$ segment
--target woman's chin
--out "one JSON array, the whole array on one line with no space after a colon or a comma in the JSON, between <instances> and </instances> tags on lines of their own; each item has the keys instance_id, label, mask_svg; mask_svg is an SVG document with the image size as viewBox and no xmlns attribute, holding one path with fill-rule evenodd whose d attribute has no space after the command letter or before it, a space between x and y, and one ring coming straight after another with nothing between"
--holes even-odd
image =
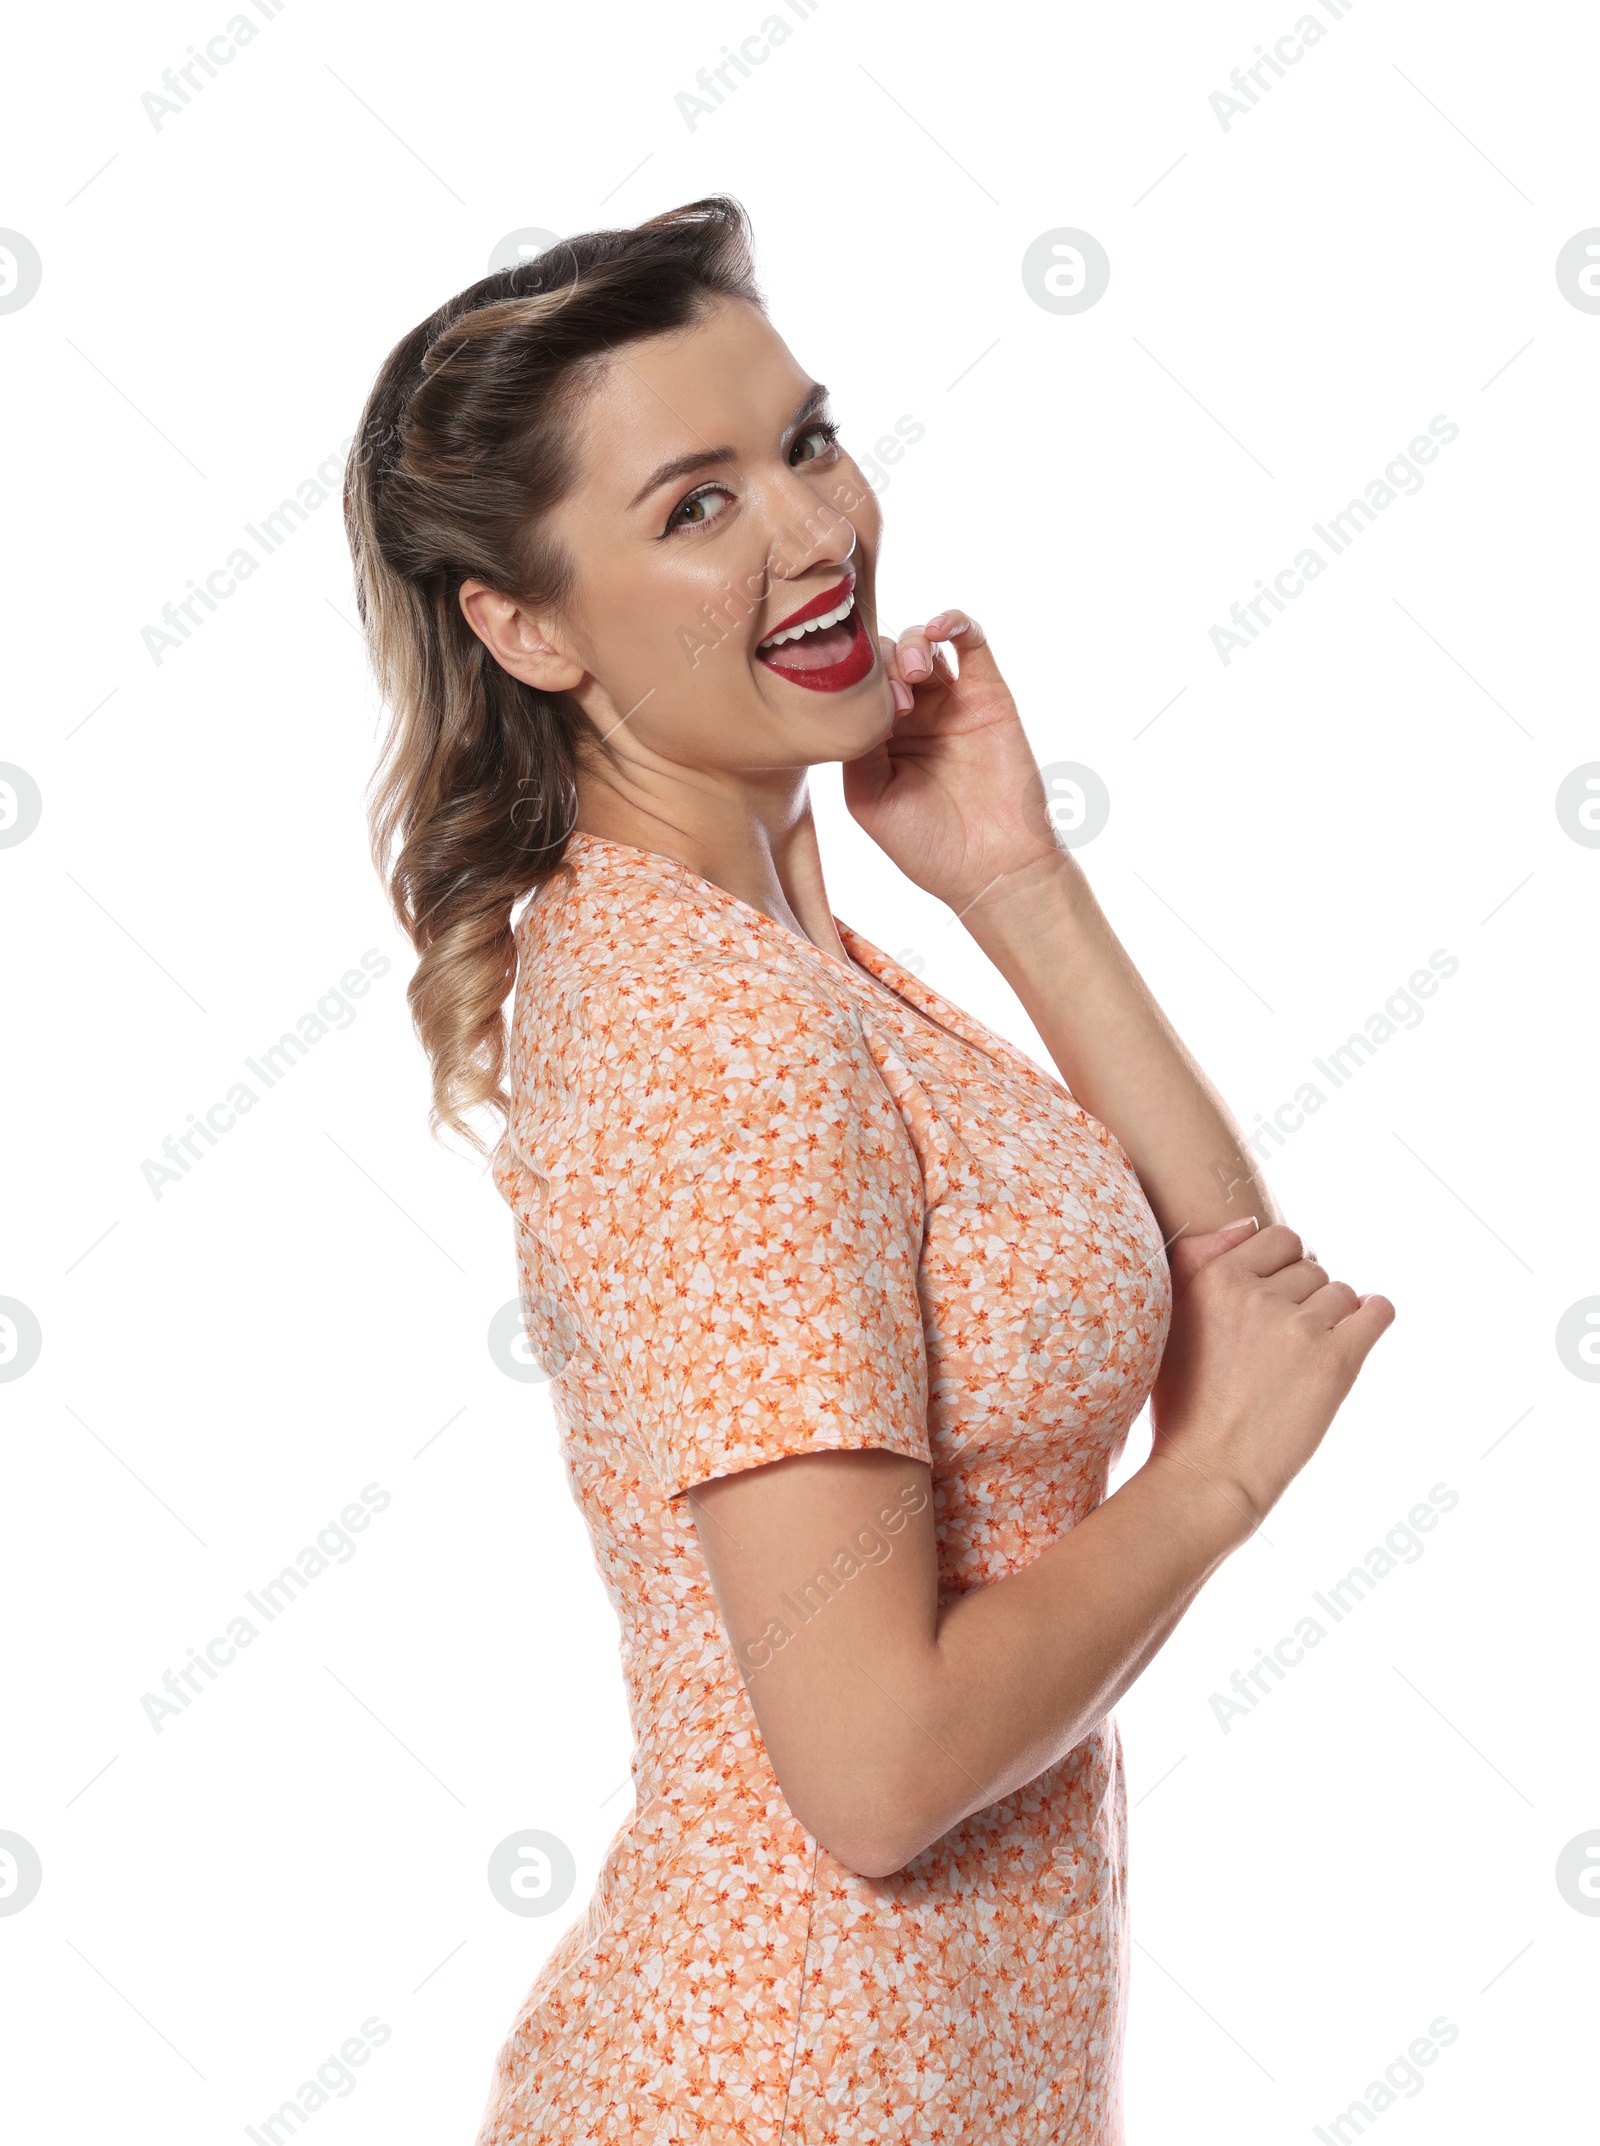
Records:
<instances>
[{"instance_id":1,"label":"woman's chin","mask_svg":"<svg viewBox=\"0 0 1600 2146\"><path fill-rule=\"evenodd\" d=\"M886 678L879 672L878 690L850 696L853 706L835 703L819 712L819 719L804 726L805 738L796 738L810 764L844 763L860 758L886 742L893 733L896 717Z\"/></svg>"}]
</instances>

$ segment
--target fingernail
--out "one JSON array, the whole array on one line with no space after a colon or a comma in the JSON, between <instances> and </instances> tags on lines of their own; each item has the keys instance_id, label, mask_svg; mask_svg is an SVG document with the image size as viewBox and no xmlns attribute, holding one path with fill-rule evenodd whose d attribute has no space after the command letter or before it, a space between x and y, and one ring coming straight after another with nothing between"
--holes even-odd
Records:
<instances>
[{"instance_id":1,"label":"fingernail","mask_svg":"<svg viewBox=\"0 0 1600 2146\"><path fill-rule=\"evenodd\" d=\"M914 678L922 676L928 668L926 661L919 650L912 648L903 651L900 658L900 669L905 676Z\"/></svg>"},{"instance_id":2,"label":"fingernail","mask_svg":"<svg viewBox=\"0 0 1600 2146\"><path fill-rule=\"evenodd\" d=\"M894 676L890 681L893 704L897 713L903 713L909 710L914 703L914 696L909 686L900 678Z\"/></svg>"}]
</instances>

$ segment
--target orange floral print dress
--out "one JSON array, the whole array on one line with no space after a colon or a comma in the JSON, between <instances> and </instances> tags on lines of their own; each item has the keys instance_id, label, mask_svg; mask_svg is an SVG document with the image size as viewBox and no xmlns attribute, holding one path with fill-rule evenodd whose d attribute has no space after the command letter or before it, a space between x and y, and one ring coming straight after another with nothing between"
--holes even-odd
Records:
<instances>
[{"instance_id":1,"label":"orange floral print dress","mask_svg":"<svg viewBox=\"0 0 1600 2146\"><path fill-rule=\"evenodd\" d=\"M1126 1788L1113 1717L1027 1786L964 1819L897 1874L866 1878L837 1863L789 1812L723 1627L683 1491L700 1481L806 1451L881 1447L928 1463L935 1502L941 1601L1015 1574L1093 1509L1155 1375L1171 1319L1170 1283L1158 1226L1117 1141L1034 1062L836 919L850 966L673 859L580 832L519 920L511 1116L493 1173L514 1214L523 1320L551 1384L566 1472L617 1615L634 1738L635 1813L610 1843L590 1903L545 1960L500 2052L477 2146L880 2146L1122 2146L1121 2056L1127 1991ZM823 1597L788 1586L793 1626Z\"/></svg>"}]
</instances>

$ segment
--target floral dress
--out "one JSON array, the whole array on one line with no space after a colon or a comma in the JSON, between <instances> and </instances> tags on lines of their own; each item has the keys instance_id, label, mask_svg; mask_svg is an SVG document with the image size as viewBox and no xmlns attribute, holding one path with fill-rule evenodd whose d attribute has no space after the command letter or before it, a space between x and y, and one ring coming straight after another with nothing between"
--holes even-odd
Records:
<instances>
[{"instance_id":1,"label":"floral dress","mask_svg":"<svg viewBox=\"0 0 1600 2146\"><path fill-rule=\"evenodd\" d=\"M841 1865L790 1813L719 1614L685 1490L700 1481L802 1452L879 1447L929 1466L942 1602L1015 1574L1094 1509L1157 1371L1171 1316L1170 1280L1158 1226L1118 1141L1032 1060L836 919L849 965L668 856L579 832L519 920L510 1119L492 1168L514 1215L523 1323L550 1382L566 1473L615 1612L634 1737L635 1810L610 1843L587 1906L544 1961L499 2053L477 2146L867 2146L1122 2146L1121 2056L1127 1996L1126 1800L1120 1739L1110 1714L1047 1772L957 1824L896 1874L866 1878Z\"/></svg>"}]
</instances>

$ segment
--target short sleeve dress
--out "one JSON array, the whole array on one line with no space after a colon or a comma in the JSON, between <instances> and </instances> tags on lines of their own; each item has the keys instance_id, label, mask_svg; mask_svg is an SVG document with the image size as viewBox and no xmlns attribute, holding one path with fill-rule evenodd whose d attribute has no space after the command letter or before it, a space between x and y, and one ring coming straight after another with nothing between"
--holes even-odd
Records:
<instances>
[{"instance_id":1,"label":"short sleeve dress","mask_svg":"<svg viewBox=\"0 0 1600 2146\"><path fill-rule=\"evenodd\" d=\"M941 1602L1017 1573L1094 1509L1155 1376L1171 1318L1170 1282L1160 1232L1125 1153L1052 1075L836 918L849 965L668 856L578 832L519 922L509 1123L492 1167L513 1214L524 1325L547 1372L566 1473L615 1612L634 1737L635 1810L608 1847L588 1905L547 1957L500 2050L476 2146L880 2146L1122 2146L1121 2058L1127 1991L1126 1805L1121 1747L1112 1715L1028 1785L963 1820L898 1873L869 1879L837 1863L789 1812L721 1621L684 1491L694 1483L802 1452L881 1447L928 1463L935 1509ZM780 1613L797 1630L843 1574L825 1570Z\"/></svg>"}]
</instances>

